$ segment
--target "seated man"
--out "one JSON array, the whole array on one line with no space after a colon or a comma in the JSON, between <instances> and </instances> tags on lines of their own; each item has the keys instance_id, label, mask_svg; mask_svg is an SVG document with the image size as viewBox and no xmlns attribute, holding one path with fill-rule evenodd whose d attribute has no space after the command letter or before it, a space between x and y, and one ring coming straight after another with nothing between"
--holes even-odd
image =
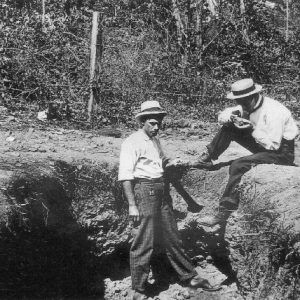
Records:
<instances>
[{"instance_id":1,"label":"seated man","mask_svg":"<svg viewBox=\"0 0 300 300\"><path fill-rule=\"evenodd\" d=\"M163 119L166 114L157 101L147 101L141 104L141 111L135 116L142 128L128 137L122 144L121 148L118 180L122 182L125 195L129 204L129 215L137 225L136 235L133 240L130 251L130 267L131 271L132 287L135 292L133 296L133 300L146 299L146 289L148 277L150 269L151 259L154 253L158 248L164 251L171 265L177 274L180 280L195 288L200 287L210 291L218 289L211 286L207 280L200 277L197 273L190 259L185 253L174 216L172 206L172 200L169 193L169 185L164 176L164 165L176 166L176 161L170 161L164 154L159 140L157 136Z\"/></svg>"},{"instance_id":2,"label":"seated man","mask_svg":"<svg viewBox=\"0 0 300 300\"><path fill-rule=\"evenodd\" d=\"M222 197L220 200L218 213L214 216L209 216L199 219L200 224L208 226L213 226L217 224L224 223L230 215L231 211L237 209L239 203L238 194L236 189L241 180L242 176L254 166L261 164L293 165L294 157L294 142L298 132L297 126L289 110L281 103L271 98L262 96L260 93L262 89L261 85L254 84L253 79L242 79L233 84L227 98L235 100L238 105L227 109L220 113L218 120L222 127L207 147L207 150L203 153L198 161L194 163L187 163L188 167L201 168L209 168L213 165L211 160L216 160L229 146L231 141L235 141L254 154L233 160L229 170L229 179Z\"/></svg>"}]
</instances>

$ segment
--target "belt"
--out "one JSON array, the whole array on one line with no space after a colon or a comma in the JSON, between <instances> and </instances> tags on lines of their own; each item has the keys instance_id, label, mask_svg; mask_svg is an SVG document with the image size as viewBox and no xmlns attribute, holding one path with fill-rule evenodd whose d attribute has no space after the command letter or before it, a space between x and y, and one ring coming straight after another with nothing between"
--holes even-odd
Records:
<instances>
[{"instance_id":1,"label":"belt","mask_svg":"<svg viewBox=\"0 0 300 300\"><path fill-rule=\"evenodd\" d=\"M164 177L159 177L161 178L146 179L148 178L136 178L133 180L137 183L147 182L150 183L164 183L165 181Z\"/></svg>"}]
</instances>

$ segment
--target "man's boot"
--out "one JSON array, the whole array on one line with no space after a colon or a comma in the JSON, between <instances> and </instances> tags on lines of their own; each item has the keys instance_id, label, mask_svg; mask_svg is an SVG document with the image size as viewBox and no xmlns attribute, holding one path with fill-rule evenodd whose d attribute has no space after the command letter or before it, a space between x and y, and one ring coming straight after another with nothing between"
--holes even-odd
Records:
<instances>
[{"instance_id":1,"label":"man's boot","mask_svg":"<svg viewBox=\"0 0 300 300\"><path fill-rule=\"evenodd\" d=\"M192 288L196 288L194 289L201 288L206 291L211 291L211 292L220 290L221 288L221 286L220 285L216 286L212 286L207 279L202 278L200 275L197 275L191 279L189 283L189 286Z\"/></svg>"},{"instance_id":2,"label":"man's boot","mask_svg":"<svg viewBox=\"0 0 300 300\"><path fill-rule=\"evenodd\" d=\"M132 300L145 300L149 298L144 294L138 291L135 291L133 295L133 296Z\"/></svg>"},{"instance_id":3,"label":"man's boot","mask_svg":"<svg viewBox=\"0 0 300 300\"><path fill-rule=\"evenodd\" d=\"M198 159L194 162L189 163L189 167L191 168L208 169L212 168L213 167L213 163L210 155L207 149L197 158Z\"/></svg>"},{"instance_id":4,"label":"man's boot","mask_svg":"<svg viewBox=\"0 0 300 300\"><path fill-rule=\"evenodd\" d=\"M228 219L232 211L222 207L220 207L218 212L216 215L212 216L206 216L199 219L198 220L198 224L210 227L212 227L218 224L221 224L219 225L226 223L227 219Z\"/></svg>"}]
</instances>

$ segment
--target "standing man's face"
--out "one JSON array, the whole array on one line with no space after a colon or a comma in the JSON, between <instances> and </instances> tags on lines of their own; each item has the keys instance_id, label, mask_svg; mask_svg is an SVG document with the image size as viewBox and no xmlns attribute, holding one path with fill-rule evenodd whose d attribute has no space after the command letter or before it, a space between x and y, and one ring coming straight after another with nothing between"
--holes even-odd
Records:
<instances>
[{"instance_id":1,"label":"standing man's face","mask_svg":"<svg viewBox=\"0 0 300 300\"><path fill-rule=\"evenodd\" d=\"M151 138L157 135L159 130L161 126L162 120L161 118L152 117L152 118L145 120L144 124L143 125L143 129L147 135Z\"/></svg>"}]
</instances>

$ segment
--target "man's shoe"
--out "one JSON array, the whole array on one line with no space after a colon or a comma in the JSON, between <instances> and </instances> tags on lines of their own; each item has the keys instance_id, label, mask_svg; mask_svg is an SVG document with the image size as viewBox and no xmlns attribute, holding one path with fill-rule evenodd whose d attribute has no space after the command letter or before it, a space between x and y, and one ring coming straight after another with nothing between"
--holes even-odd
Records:
<instances>
[{"instance_id":1,"label":"man's shoe","mask_svg":"<svg viewBox=\"0 0 300 300\"><path fill-rule=\"evenodd\" d=\"M193 168L200 168L209 169L213 167L213 163L210 155L207 149L197 158L196 162L190 163L190 167Z\"/></svg>"},{"instance_id":2,"label":"man's shoe","mask_svg":"<svg viewBox=\"0 0 300 300\"><path fill-rule=\"evenodd\" d=\"M202 152L200 156L200 160L204 162L211 162L211 157L207 149L206 150Z\"/></svg>"},{"instance_id":3,"label":"man's shoe","mask_svg":"<svg viewBox=\"0 0 300 300\"><path fill-rule=\"evenodd\" d=\"M220 209L218 213L214 216L206 216L197 220L198 222L198 224L210 227L212 227L218 224L222 224L226 223L226 222L229 217L231 213L231 211L224 209Z\"/></svg>"},{"instance_id":4,"label":"man's shoe","mask_svg":"<svg viewBox=\"0 0 300 300\"><path fill-rule=\"evenodd\" d=\"M198 275L191 279L190 284L189 284L191 288L201 288L206 291L216 291L221 289L221 286L212 286L209 282L208 280L203 278Z\"/></svg>"},{"instance_id":5,"label":"man's shoe","mask_svg":"<svg viewBox=\"0 0 300 300\"><path fill-rule=\"evenodd\" d=\"M136 291L135 291L133 295L133 296L132 300L145 300L149 298L144 294L140 292Z\"/></svg>"}]
</instances>

